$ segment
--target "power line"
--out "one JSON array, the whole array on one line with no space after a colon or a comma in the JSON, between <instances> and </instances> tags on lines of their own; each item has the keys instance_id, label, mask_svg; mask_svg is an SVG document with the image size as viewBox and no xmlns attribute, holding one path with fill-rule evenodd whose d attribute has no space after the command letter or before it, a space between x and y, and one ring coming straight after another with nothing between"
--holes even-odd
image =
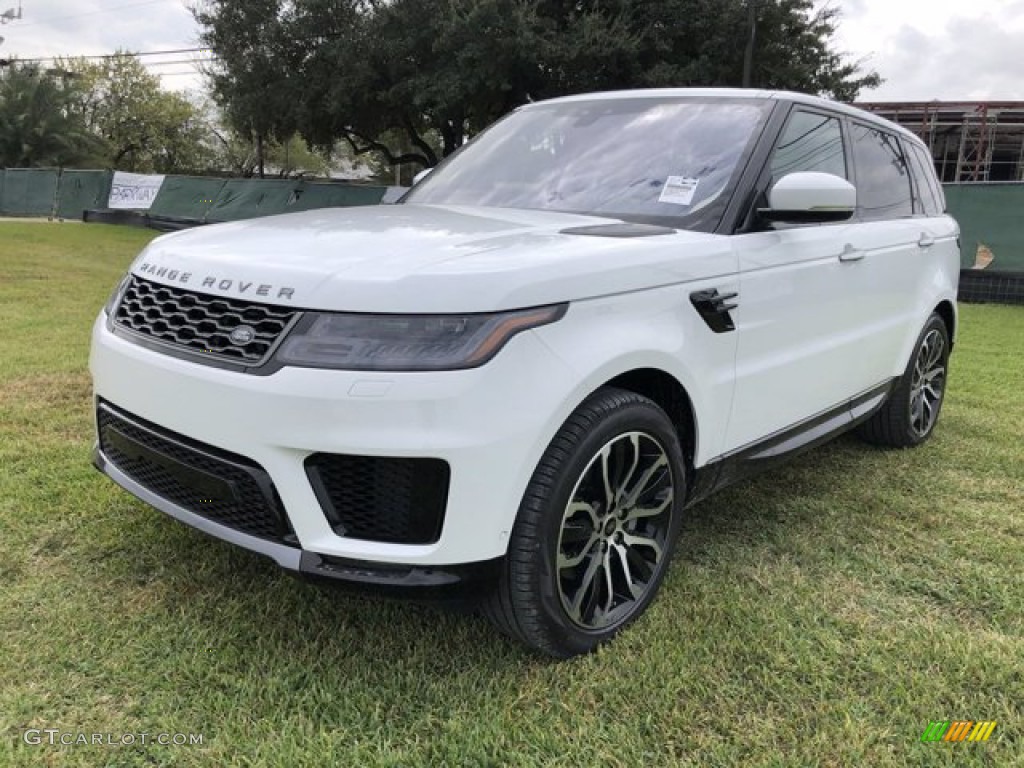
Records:
<instances>
[{"instance_id":1,"label":"power line","mask_svg":"<svg viewBox=\"0 0 1024 768\"><path fill-rule=\"evenodd\" d=\"M186 64L193 64L213 63L220 60L216 58L205 58L201 59L182 59L169 61L153 62L144 62L145 67L153 67Z\"/></svg>"},{"instance_id":2,"label":"power line","mask_svg":"<svg viewBox=\"0 0 1024 768\"><path fill-rule=\"evenodd\" d=\"M20 63L45 63L69 59L102 60L114 59L124 56L140 57L190 53L213 53L209 48L182 48L157 51L139 52L134 53L128 52L112 54L86 55L65 55L16 60Z\"/></svg>"}]
</instances>

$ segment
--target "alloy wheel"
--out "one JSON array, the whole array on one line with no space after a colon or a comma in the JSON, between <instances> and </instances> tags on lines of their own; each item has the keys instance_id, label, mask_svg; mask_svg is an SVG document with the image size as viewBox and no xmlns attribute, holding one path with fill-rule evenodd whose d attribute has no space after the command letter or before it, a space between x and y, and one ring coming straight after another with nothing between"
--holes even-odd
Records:
<instances>
[{"instance_id":1,"label":"alloy wheel","mask_svg":"<svg viewBox=\"0 0 1024 768\"><path fill-rule=\"evenodd\" d=\"M916 436L922 438L928 435L936 421L943 396L946 376L945 355L945 340L938 330L933 329L926 335L919 348L912 373L909 406L910 426Z\"/></svg>"},{"instance_id":2,"label":"alloy wheel","mask_svg":"<svg viewBox=\"0 0 1024 768\"><path fill-rule=\"evenodd\" d=\"M618 435L603 446L592 458L577 481L562 518L557 549L557 576L560 599L565 612L574 623L587 630L604 630L624 621L632 615L655 584L667 552L672 521L675 484L669 458L664 446L650 434L635 431Z\"/></svg>"}]
</instances>

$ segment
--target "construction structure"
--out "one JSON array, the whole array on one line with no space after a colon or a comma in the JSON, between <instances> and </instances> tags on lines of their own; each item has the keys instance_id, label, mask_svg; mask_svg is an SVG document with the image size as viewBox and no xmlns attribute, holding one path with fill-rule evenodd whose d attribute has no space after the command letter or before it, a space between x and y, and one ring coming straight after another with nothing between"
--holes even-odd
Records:
<instances>
[{"instance_id":1,"label":"construction structure","mask_svg":"<svg viewBox=\"0 0 1024 768\"><path fill-rule=\"evenodd\" d=\"M961 223L962 265L959 293L960 301L993 302L1024 305L1024 234L1019 223L1024 211L1024 101L932 101L924 102L861 103L855 105L890 120L918 135L931 150L936 170L944 184L948 211Z\"/></svg>"},{"instance_id":2,"label":"construction structure","mask_svg":"<svg viewBox=\"0 0 1024 768\"><path fill-rule=\"evenodd\" d=\"M967 101L949 102L933 101L926 102L858 103L857 106L901 125L921 137L931 150L937 171L943 183L1024 182L1024 102L973 102Z\"/></svg>"}]
</instances>

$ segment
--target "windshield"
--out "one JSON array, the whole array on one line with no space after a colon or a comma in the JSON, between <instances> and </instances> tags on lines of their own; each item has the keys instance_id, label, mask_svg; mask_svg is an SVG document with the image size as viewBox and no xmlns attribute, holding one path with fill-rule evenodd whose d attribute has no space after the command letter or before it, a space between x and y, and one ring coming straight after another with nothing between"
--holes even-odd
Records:
<instances>
[{"instance_id":1,"label":"windshield","mask_svg":"<svg viewBox=\"0 0 1024 768\"><path fill-rule=\"evenodd\" d=\"M711 231L717 226L731 194L739 164L755 140L771 106L769 101L749 99L657 99L645 97L541 104L515 112L485 131L416 186L404 199L405 203L536 209L591 214L628 221L662 224L678 228Z\"/></svg>"}]
</instances>

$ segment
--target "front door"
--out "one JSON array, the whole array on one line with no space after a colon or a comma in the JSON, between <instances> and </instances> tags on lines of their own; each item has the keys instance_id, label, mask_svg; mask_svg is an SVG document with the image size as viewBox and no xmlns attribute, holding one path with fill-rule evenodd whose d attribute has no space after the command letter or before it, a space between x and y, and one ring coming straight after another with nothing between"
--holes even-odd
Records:
<instances>
[{"instance_id":1,"label":"front door","mask_svg":"<svg viewBox=\"0 0 1024 768\"><path fill-rule=\"evenodd\" d=\"M735 451L844 404L847 400L877 384L876 374L864 359L871 352L862 331L866 284L862 254L856 249L856 222L827 225L776 225L771 230L737 235L732 239L738 252L740 283L738 307L734 314L738 338L734 402L724 452ZM825 172L853 180L845 148L843 120L824 112L800 107L792 112L771 156L763 189L789 173L804 171Z\"/></svg>"}]
</instances>

